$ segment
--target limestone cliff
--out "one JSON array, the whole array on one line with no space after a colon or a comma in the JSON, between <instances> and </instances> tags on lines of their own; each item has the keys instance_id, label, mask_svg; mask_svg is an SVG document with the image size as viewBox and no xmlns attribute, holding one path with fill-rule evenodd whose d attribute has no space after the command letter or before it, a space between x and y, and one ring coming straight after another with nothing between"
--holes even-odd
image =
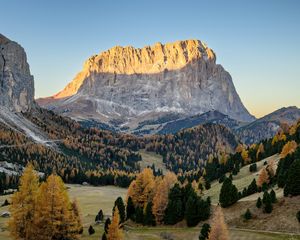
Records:
<instances>
[{"instance_id":1,"label":"limestone cliff","mask_svg":"<svg viewBox=\"0 0 300 240\"><path fill-rule=\"evenodd\" d=\"M5 107L10 110L15 112L28 111L34 106L34 82L33 77L30 73L29 66L27 62L26 54L23 48L18 44L10 40L4 36L0 34L0 106Z\"/></svg>"},{"instance_id":2,"label":"limestone cliff","mask_svg":"<svg viewBox=\"0 0 300 240\"><path fill-rule=\"evenodd\" d=\"M116 47L89 58L85 63L82 71L60 92L52 97L38 100L40 104L57 112L76 118L97 120L107 123L113 123L118 127L124 127L132 129L138 127L139 123L152 119L159 118L164 115L174 113L181 117L194 115L212 110L217 110L235 119L242 121L250 121L254 119L243 105L234 87L230 74L220 65L216 63L216 56L214 52L199 40L188 40L164 44L159 43L142 48L124 47Z\"/></svg>"}]
</instances>

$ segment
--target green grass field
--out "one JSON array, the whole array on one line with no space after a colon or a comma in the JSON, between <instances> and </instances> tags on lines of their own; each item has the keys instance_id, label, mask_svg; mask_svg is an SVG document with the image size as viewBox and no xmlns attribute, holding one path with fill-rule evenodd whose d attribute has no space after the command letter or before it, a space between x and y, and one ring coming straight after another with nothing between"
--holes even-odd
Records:
<instances>
[{"instance_id":1,"label":"green grass field","mask_svg":"<svg viewBox=\"0 0 300 240\"><path fill-rule=\"evenodd\" d=\"M126 189L110 186L98 187L75 185L67 185L71 198L76 198L80 204L84 226L84 233L82 237L83 240L91 240L95 239L99 240L103 232L103 224L95 225L94 221L96 213L101 209L103 210L105 215L111 215L111 210L115 200L118 196L125 198L126 194ZM167 239L191 239L189 240L197 239L200 231L200 227L193 228L175 227L161 226L163 227L137 227L132 224L125 227L125 239L135 240L142 239L146 240ZM231 240L261 240L298 239L300 240L300 236L291 236L287 234L275 234L259 232L255 232L248 230L236 230L234 229L230 231ZM0 218L0 240L5 240L10 239L8 233L6 224L8 219L6 218ZM87 232L88 225L93 225L96 231L95 235L89 236ZM1 203L10 196L0 196L0 203ZM6 211L8 207L1 207L0 212Z\"/></svg>"},{"instance_id":2,"label":"green grass field","mask_svg":"<svg viewBox=\"0 0 300 240\"><path fill-rule=\"evenodd\" d=\"M164 163L163 162L162 156L152 152L148 152L144 150L140 150L139 153L141 154L142 160L140 163L141 168L143 169L154 164L156 169L161 169L163 172L164 173L166 172L166 168Z\"/></svg>"}]
</instances>

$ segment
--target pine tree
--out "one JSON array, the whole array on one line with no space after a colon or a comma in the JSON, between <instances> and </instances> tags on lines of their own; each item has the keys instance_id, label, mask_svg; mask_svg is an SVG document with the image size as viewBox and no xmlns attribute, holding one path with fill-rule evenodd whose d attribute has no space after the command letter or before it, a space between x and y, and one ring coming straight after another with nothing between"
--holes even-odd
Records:
<instances>
[{"instance_id":1,"label":"pine tree","mask_svg":"<svg viewBox=\"0 0 300 240\"><path fill-rule=\"evenodd\" d=\"M238 201L238 192L237 188L233 185L231 180L228 178L226 178L222 185L219 198L219 201L222 207L226 207L230 206Z\"/></svg>"},{"instance_id":2,"label":"pine tree","mask_svg":"<svg viewBox=\"0 0 300 240\"><path fill-rule=\"evenodd\" d=\"M120 223L124 223L126 218L125 207L123 200L121 197L118 197L115 202L113 210L113 212L116 207L117 207L119 211L120 219Z\"/></svg>"},{"instance_id":3,"label":"pine tree","mask_svg":"<svg viewBox=\"0 0 300 240\"><path fill-rule=\"evenodd\" d=\"M213 218L211 230L209 234L209 240L229 240L229 234L227 226L225 222L223 213L221 208L219 207L217 207L214 214L214 218Z\"/></svg>"},{"instance_id":4,"label":"pine tree","mask_svg":"<svg viewBox=\"0 0 300 240\"><path fill-rule=\"evenodd\" d=\"M95 232L94 228L90 225L88 230L89 234L89 235L93 235Z\"/></svg>"},{"instance_id":5,"label":"pine tree","mask_svg":"<svg viewBox=\"0 0 300 240\"><path fill-rule=\"evenodd\" d=\"M152 212L152 208L153 204L150 202L149 202L146 207L145 212L144 221L144 225L153 226L155 226L156 225L155 218L154 214Z\"/></svg>"},{"instance_id":6,"label":"pine tree","mask_svg":"<svg viewBox=\"0 0 300 240\"><path fill-rule=\"evenodd\" d=\"M252 218L252 215L249 209L247 209L244 215L244 219L248 220Z\"/></svg>"},{"instance_id":7,"label":"pine tree","mask_svg":"<svg viewBox=\"0 0 300 240\"><path fill-rule=\"evenodd\" d=\"M261 198L259 196L256 203L256 207L259 208L261 208L262 204Z\"/></svg>"},{"instance_id":8,"label":"pine tree","mask_svg":"<svg viewBox=\"0 0 300 240\"><path fill-rule=\"evenodd\" d=\"M286 184L284 188L284 195L286 196L290 195L295 196L300 195L300 159L295 159L293 163L291 165L288 171L287 176Z\"/></svg>"},{"instance_id":9,"label":"pine tree","mask_svg":"<svg viewBox=\"0 0 300 240\"><path fill-rule=\"evenodd\" d=\"M202 225L202 226L199 238L199 240L207 240L209 236L210 230L211 228L209 224L205 223Z\"/></svg>"},{"instance_id":10,"label":"pine tree","mask_svg":"<svg viewBox=\"0 0 300 240\"><path fill-rule=\"evenodd\" d=\"M105 222L104 228L104 232L107 234L108 232L109 226L111 223L111 222L110 218L107 218Z\"/></svg>"},{"instance_id":11,"label":"pine tree","mask_svg":"<svg viewBox=\"0 0 300 240\"><path fill-rule=\"evenodd\" d=\"M95 218L95 222L102 222L104 218L104 215L102 210L101 208Z\"/></svg>"},{"instance_id":12,"label":"pine tree","mask_svg":"<svg viewBox=\"0 0 300 240\"><path fill-rule=\"evenodd\" d=\"M131 197L129 197L127 201L126 211L126 215L127 219L135 220L134 219L135 211L135 208Z\"/></svg>"},{"instance_id":13,"label":"pine tree","mask_svg":"<svg viewBox=\"0 0 300 240\"><path fill-rule=\"evenodd\" d=\"M276 194L274 190L272 189L270 193L271 202L274 203L278 202L277 201Z\"/></svg>"},{"instance_id":14,"label":"pine tree","mask_svg":"<svg viewBox=\"0 0 300 240\"><path fill-rule=\"evenodd\" d=\"M171 225L175 224L183 219L184 215L184 211L182 199L183 199L182 191L179 185L180 184L175 184L173 188L170 191L168 198L168 203L167 207L165 211L164 222L165 224L169 224Z\"/></svg>"},{"instance_id":15,"label":"pine tree","mask_svg":"<svg viewBox=\"0 0 300 240\"><path fill-rule=\"evenodd\" d=\"M119 211L117 207L116 207L113 213L112 221L108 228L108 232L107 237L108 240L122 240L123 238L123 232L121 228L120 227L120 220Z\"/></svg>"},{"instance_id":16,"label":"pine tree","mask_svg":"<svg viewBox=\"0 0 300 240\"><path fill-rule=\"evenodd\" d=\"M35 212L38 205L36 204L39 184L39 179L36 173L35 173L32 165L28 164L23 173L22 177L20 178L20 182L19 191L14 194L11 199L11 203L10 207L11 217L9 223L9 227L11 235L14 239L20 239L29 240L33 239L36 234L34 231L34 224Z\"/></svg>"},{"instance_id":17,"label":"pine tree","mask_svg":"<svg viewBox=\"0 0 300 240\"><path fill-rule=\"evenodd\" d=\"M272 204L271 198L269 193L266 191L265 191L263 196L264 212L267 213L271 213L273 209Z\"/></svg>"}]
</instances>

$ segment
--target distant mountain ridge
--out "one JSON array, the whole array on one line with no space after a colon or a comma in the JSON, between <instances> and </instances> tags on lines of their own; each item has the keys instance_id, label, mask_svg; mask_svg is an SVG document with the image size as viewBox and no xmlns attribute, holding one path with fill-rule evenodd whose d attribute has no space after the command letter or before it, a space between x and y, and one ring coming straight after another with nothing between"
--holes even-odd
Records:
<instances>
[{"instance_id":1,"label":"distant mountain ridge","mask_svg":"<svg viewBox=\"0 0 300 240\"><path fill-rule=\"evenodd\" d=\"M215 110L239 121L248 122L255 120L244 107L234 87L230 74L220 65L216 63L216 54L202 42L198 40L187 40L164 44L158 43L152 46L147 46L143 48L123 47L118 46L91 57L85 63L83 69L62 91L51 97L37 100L40 105L63 115L82 121L97 121L117 129L122 129L128 132L144 131L152 133L156 133L161 128L160 123L150 129L143 123L144 129L140 129L141 123L157 121L171 116L173 120L196 115Z\"/></svg>"}]
</instances>

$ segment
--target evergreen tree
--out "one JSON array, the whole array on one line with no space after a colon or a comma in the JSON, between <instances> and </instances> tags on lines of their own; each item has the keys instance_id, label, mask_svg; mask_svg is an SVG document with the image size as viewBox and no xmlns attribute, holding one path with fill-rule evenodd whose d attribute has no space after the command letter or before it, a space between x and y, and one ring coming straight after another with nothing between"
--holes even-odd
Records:
<instances>
[{"instance_id":1,"label":"evergreen tree","mask_svg":"<svg viewBox=\"0 0 300 240\"><path fill-rule=\"evenodd\" d=\"M199 238L199 240L207 240L209 236L209 233L211 228L209 224L205 223L202 225L202 226Z\"/></svg>"},{"instance_id":2,"label":"evergreen tree","mask_svg":"<svg viewBox=\"0 0 300 240\"><path fill-rule=\"evenodd\" d=\"M252 218L252 215L249 209L247 209L244 215L244 219L248 220Z\"/></svg>"},{"instance_id":3,"label":"evergreen tree","mask_svg":"<svg viewBox=\"0 0 300 240\"><path fill-rule=\"evenodd\" d=\"M144 225L153 226L155 226L156 225L155 218L154 214L152 212L152 208L153 204L150 202L149 202L146 207L144 219Z\"/></svg>"},{"instance_id":4,"label":"evergreen tree","mask_svg":"<svg viewBox=\"0 0 300 240\"><path fill-rule=\"evenodd\" d=\"M120 219L120 223L121 223L125 222L126 216L125 210L125 206L122 198L120 197L118 197L115 202L115 204L113 210L113 212L116 207L117 207L119 211Z\"/></svg>"},{"instance_id":5,"label":"evergreen tree","mask_svg":"<svg viewBox=\"0 0 300 240\"><path fill-rule=\"evenodd\" d=\"M261 198L259 196L256 203L256 207L259 208L261 208L262 204Z\"/></svg>"},{"instance_id":6,"label":"evergreen tree","mask_svg":"<svg viewBox=\"0 0 300 240\"><path fill-rule=\"evenodd\" d=\"M278 202L277 201L276 194L274 190L272 189L270 193L271 202L274 203Z\"/></svg>"},{"instance_id":7,"label":"evergreen tree","mask_svg":"<svg viewBox=\"0 0 300 240\"><path fill-rule=\"evenodd\" d=\"M254 178L251 183L248 187L247 191L247 195L250 195L256 193L258 190L255 178Z\"/></svg>"},{"instance_id":8,"label":"evergreen tree","mask_svg":"<svg viewBox=\"0 0 300 240\"><path fill-rule=\"evenodd\" d=\"M231 180L228 178L226 178L222 185L219 198L219 201L222 207L226 207L230 206L238 201L238 192L237 188L233 185Z\"/></svg>"},{"instance_id":9,"label":"evergreen tree","mask_svg":"<svg viewBox=\"0 0 300 240\"><path fill-rule=\"evenodd\" d=\"M300 223L300 211L298 211L296 215L296 217L299 223Z\"/></svg>"},{"instance_id":10,"label":"evergreen tree","mask_svg":"<svg viewBox=\"0 0 300 240\"><path fill-rule=\"evenodd\" d=\"M113 213L112 221L108 228L108 232L107 237L108 240L122 240L123 238L123 232L121 228L120 227L120 217L118 208L116 207Z\"/></svg>"},{"instance_id":11,"label":"evergreen tree","mask_svg":"<svg viewBox=\"0 0 300 240\"><path fill-rule=\"evenodd\" d=\"M135 220L132 218L134 218L135 212L135 208L131 197L128 197L126 209L126 213L127 213L126 215L127 219Z\"/></svg>"},{"instance_id":12,"label":"evergreen tree","mask_svg":"<svg viewBox=\"0 0 300 240\"><path fill-rule=\"evenodd\" d=\"M265 191L263 196L264 212L267 213L271 213L273 209L272 205L272 201L270 195L267 191Z\"/></svg>"},{"instance_id":13,"label":"evergreen tree","mask_svg":"<svg viewBox=\"0 0 300 240\"><path fill-rule=\"evenodd\" d=\"M182 200L183 198L182 191L179 185L180 184L175 184L173 188L170 191L168 198L168 203L167 207L165 211L164 222L166 224L172 225L175 224L183 219L184 215L183 204Z\"/></svg>"},{"instance_id":14,"label":"evergreen tree","mask_svg":"<svg viewBox=\"0 0 300 240\"><path fill-rule=\"evenodd\" d=\"M32 165L28 164L23 173L22 177L20 178L20 182L19 191L13 194L10 207L11 217L9 221L9 226L10 232L13 238L17 239L21 239L28 240L33 239L36 234L34 231L34 223L36 207L38 206L36 202L37 200L37 196L39 184L39 179L36 173L35 173Z\"/></svg>"},{"instance_id":15,"label":"evergreen tree","mask_svg":"<svg viewBox=\"0 0 300 240\"><path fill-rule=\"evenodd\" d=\"M142 223L144 222L144 218L143 209L139 207L138 206L135 210L135 221L138 223Z\"/></svg>"},{"instance_id":16,"label":"evergreen tree","mask_svg":"<svg viewBox=\"0 0 300 240\"><path fill-rule=\"evenodd\" d=\"M107 218L104 225L104 231L107 235L109 227L109 226L111 223L111 222L110 218Z\"/></svg>"},{"instance_id":17,"label":"evergreen tree","mask_svg":"<svg viewBox=\"0 0 300 240\"><path fill-rule=\"evenodd\" d=\"M290 195L295 196L300 195L300 159L296 159L291 165L288 171L287 176L286 184L284 190L284 195L286 196Z\"/></svg>"},{"instance_id":18,"label":"evergreen tree","mask_svg":"<svg viewBox=\"0 0 300 240\"><path fill-rule=\"evenodd\" d=\"M96 216L95 218L95 222L102 222L104 218L104 215L102 209L100 209L100 210Z\"/></svg>"},{"instance_id":19,"label":"evergreen tree","mask_svg":"<svg viewBox=\"0 0 300 240\"><path fill-rule=\"evenodd\" d=\"M191 194L188 199L187 204L186 202L185 213L185 218L189 227L196 226L199 222L200 221L199 218L198 213L196 208L198 199L196 194Z\"/></svg>"},{"instance_id":20,"label":"evergreen tree","mask_svg":"<svg viewBox=\"0 0 300 240\"><path fill-rule=\"evenodd\" d=\"M89 234L89 235L93 235L95 232L94 228L90 225L88 230Z\"/></svg>"}]
</instances>

